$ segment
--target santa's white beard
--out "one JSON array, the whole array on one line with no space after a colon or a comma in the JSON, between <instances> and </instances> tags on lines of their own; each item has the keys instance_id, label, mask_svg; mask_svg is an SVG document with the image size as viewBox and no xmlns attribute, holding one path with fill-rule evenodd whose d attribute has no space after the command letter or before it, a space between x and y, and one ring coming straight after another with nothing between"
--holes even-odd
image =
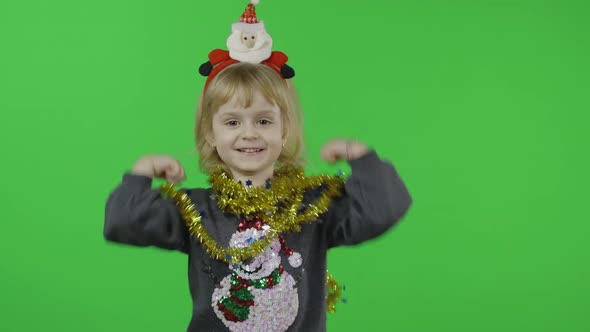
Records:
<instances>
[{"instance_id":1,"label":"santa's white beard","mask_svg":"<svg viewBox=\"0 0 590 332\"><path fill-rule=\"evenodd\" d=\"M242 31L235 31L227 38L227 45L231 58L242 62L255 63L259 63L269 58L272 51L272 38L264 31L258 32L256 35L256 41L254 47L248 48L241 43Z\"/></svg>"}]
</instances>

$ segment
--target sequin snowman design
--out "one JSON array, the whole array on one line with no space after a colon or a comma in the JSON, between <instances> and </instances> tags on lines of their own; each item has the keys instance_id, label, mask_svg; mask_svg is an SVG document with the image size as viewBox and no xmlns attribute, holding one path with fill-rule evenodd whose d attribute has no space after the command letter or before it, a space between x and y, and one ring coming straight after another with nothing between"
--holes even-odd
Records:
<instances>
[{"instance_id":1,"label":"sequin snowman design","mask_svg":"<svg viewBox=\"0 0 590 332\"><path fill-rule=\"evenodd\" d=\"M301 255L286 247L283 238L280 237L274 241L259 255L238 264L229 264L231 274L225 277L220 283L220 287L214 290L212 296L212 306L218 318L232 331L264 331L272 332L285 331L294 321L298 312L298 296L295 279L281 266L281 252L287 255L290 265L298 268L302 262ZM244 220L230 239L230 247L244 248L254 241L264 238L271 227L260 222L251 222Z\"/></svg>"}]
</instances>

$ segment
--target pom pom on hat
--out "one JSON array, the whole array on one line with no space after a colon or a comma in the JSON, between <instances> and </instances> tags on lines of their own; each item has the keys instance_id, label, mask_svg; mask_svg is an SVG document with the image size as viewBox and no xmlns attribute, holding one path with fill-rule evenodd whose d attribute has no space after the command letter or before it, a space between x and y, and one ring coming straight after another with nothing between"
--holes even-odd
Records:
<instances>
[{"instance_id":1,"label":"pom pom on hat","mask_svg":"<svg viewBox=\"0 0 590 332\"><path fill-rule=\"evenodd\" d=\"M286 246L283 236L279 236L279 241L281 245L281 249L284 254L288 256L288 260L290 265L295 268L301 266L302 262L302 257L300 253L296 252L295 252L290 248Z\"/></svg>"},{"instance_id":2,"label":"pom pom on hat","mask_svg":"<svg viewBox=\"0 0 590 332\"><path fill-rule=\"evenodd\" d=\"M296 252L295 252L290 256L288 258L289 263L292 267L296 268L302 265L302 258L300 253Z\"/></svg>"}]
</instances>

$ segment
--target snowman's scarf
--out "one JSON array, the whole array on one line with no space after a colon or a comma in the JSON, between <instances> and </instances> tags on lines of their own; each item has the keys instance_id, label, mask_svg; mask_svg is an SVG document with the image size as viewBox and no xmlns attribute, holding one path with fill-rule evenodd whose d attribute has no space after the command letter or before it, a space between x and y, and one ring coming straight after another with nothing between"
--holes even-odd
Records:
<instances>
[{"instance_id":1,"label":"snowman's scarf","mask_svg":"<svg viewBox=\"0 0 590 332\"><path fill-rule=\"evenodd\" d=\"M249 288L251 286L258 289L265 289L272 288L280 283L283 272L283 267L280 266L268 276L253 280L241 278L235 271L232 274L230 283L231 285L229 296L224 296L218 301L217 306L224 314L225 318L229 321L240 322L248 319L250 311L250 307L254 305L255 298L250 291Z\"/></svg>"}]
</instances>

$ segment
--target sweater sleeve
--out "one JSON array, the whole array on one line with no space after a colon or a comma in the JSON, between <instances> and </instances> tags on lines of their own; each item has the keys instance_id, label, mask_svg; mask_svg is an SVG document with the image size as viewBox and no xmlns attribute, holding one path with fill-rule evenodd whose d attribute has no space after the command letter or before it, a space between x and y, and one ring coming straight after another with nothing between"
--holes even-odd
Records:
<instances>
[{"instance_id":1,"label":"sweater sleeve","mask_svg":"<svg viewBox=\"0 0 590 332\"><path fill-rule=\"evenodd\" d=\"M152 179L146 176L134 175L128 173L123 175L122 183L111 193L107 200L105 212L104 237L108 241L137 246L154 246L164 249L181 251L187 253L190 243L188 231L178 209L172 200L162 196L159 190L151 189Z\"/></svg>"},{"instance_id":2,"label":"sweater sleeve","mask_svg":"<svg viewBox=\"0 0 590 332\"><path fill-rule=\"evenodd\" d=\"M345 184L343 196L333 201L326 215L327 234L328 248L343 245L354 245L374 238L384 233L396 224L406 213L412 203L412 199L405 185L400 178L393 165L389 162L381 160L374 150L370 150L367 154L357 159L349 161L352 172Z\"/></svg>"}]
</instances>

